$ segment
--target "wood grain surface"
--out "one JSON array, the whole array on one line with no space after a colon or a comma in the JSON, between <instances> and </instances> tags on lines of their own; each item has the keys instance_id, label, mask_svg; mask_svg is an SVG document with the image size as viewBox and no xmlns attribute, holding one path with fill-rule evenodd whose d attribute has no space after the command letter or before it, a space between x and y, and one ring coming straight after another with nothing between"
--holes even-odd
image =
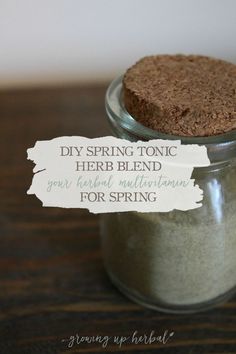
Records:
<instances>
[{"instance_id":1,"label":"wood grain surface","mask_svg":"<svg viewBox=\"0 0 236 354\"><path fill-rule=\"evenodd\" d=\"M83 135L89 137L96 137L109 134L104 109L104 100L105 86L98 85L91 87L79 87L10 91L0 92L0 161L1 165L0 184L0 232L1 236L0 259L0 354L95 353L144 353L181 354L236 353L236 298L214 310L194 315L175 315L163 314L143 308L127 299L114 288L104 271L99 239L99 217L82 210L69 210L57 208L43 208L35 196L25 195L31 183L33 164L26 159L26 149L33 146L36 140L45 140L64 135ZM153 330L156 335L161 335L167 330L175 333L168 343L135 344L129 339L121 347L113 341L125 336L130 337L136 330L138 335L150 334ZM104 347L99 342L78 344L71 341L76 334L80 336L94 336L109 337L108 346Z\"/></svg>"}]
</instances>

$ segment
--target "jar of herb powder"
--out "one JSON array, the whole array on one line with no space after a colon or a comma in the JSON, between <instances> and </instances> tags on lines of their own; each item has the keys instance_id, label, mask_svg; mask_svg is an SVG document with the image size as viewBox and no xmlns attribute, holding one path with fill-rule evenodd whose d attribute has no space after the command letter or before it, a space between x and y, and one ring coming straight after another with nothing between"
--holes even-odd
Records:
<instances>
[{"instance_id":1,"label":"jar of herb powder","mask_svg":"<svg viewBox=\"0 0 236 354\"><path fill-rule=\"evenodd\" d=\"M226 300L236 292L236 112L236 66L227 62L206 57L177 55L175 56L154 56L144 58L127 71L124 77L114 80L108 89L106 97L106 109L113 134L118 137L132 141L156 139L181 140L182 144L198 144L206 146L211 165L207 167L195 168L192 177L204 192L203 205L199 208L186 211L173 210L167 213L150 213L128 212L103 214L101 220L102 244L105 266L112 281L122 292L135 301L148 307L166 312L189 313L207 309Z\"/></svg>"}]
</instances>

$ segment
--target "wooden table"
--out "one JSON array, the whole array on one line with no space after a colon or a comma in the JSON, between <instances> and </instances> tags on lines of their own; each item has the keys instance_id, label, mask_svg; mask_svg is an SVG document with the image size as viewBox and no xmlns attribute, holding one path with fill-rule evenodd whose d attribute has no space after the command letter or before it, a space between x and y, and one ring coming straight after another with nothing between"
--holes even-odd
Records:
<instances>
[{"instance_id":1,"label":"wooden table","mask_svg":"<svg viewBox=\"0 0 236 354\"><path fill-rule=\"evenodd\" d=\"M99 85L91 87L77 87L49 89L17 90L0 93L0 152L1 156L0 195L1 204L0 219L1 244L0 251L0 354L75 353L104 353L108 352L125 353L160 353L167 354L236 353L236 298L212 311L193 315L175 315L163 314L142 308L128 300L113 287L104 271L100 249L98 217L85 211L79 210L52 208L43 208L35 196L25 195L31 183L33 164L26 159L26 149L33 146L36 140L45 140L64 135L82 135L95 138L109 133L105 117L104 106L105 86ZM129 340L120 347L114 341L114 336L130 336L137 330L137 335L150 334L152 330L160 336L167 330L175 332L173 338L165 344L131 344ZM76 334L83 336L110 336L107 348L98 343L75 344L70 348L68 339Z\"/></svg>"}]
</instances>

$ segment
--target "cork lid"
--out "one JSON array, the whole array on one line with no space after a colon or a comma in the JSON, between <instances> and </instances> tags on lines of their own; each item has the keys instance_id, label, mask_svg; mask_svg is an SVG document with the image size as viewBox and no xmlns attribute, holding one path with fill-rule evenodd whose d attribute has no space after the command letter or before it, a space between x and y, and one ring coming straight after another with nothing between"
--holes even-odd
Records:
<instances>
[{"instance_id":1,"label":"cork lid","mask_svg":"<svg viewBox=\"0 0 236 354\"><path fill-rule=\"evenodd\" d=\"M236 129L236 65L225 61L203 56L191 55L158 55L145 57L128 69L124 76L123 81L124 105L128 112L139 122L145 126L163 133L181 136L210 136L225 133Z\"/></svg>"}]
</instances>

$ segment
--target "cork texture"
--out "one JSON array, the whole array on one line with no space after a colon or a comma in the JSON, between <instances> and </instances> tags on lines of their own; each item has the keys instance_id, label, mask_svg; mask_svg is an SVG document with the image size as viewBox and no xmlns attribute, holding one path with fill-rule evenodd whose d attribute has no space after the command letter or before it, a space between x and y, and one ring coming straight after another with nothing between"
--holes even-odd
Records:
<instances>
[{"instance_id":1,"label":"cork texture","mask_svg":"<svg viewBox=\"0 0 236 354\"><path fill-rule=\"evenodd\" d=\"M236 129L236 65L225 61L203 56L191 55L159 55L144 57L126 71L123 80L123 90L124 104L128 112L138 121L145 126L163 133L171 134L181 136L208 136L221 134Z\"/></svg>"}]
</instances>

